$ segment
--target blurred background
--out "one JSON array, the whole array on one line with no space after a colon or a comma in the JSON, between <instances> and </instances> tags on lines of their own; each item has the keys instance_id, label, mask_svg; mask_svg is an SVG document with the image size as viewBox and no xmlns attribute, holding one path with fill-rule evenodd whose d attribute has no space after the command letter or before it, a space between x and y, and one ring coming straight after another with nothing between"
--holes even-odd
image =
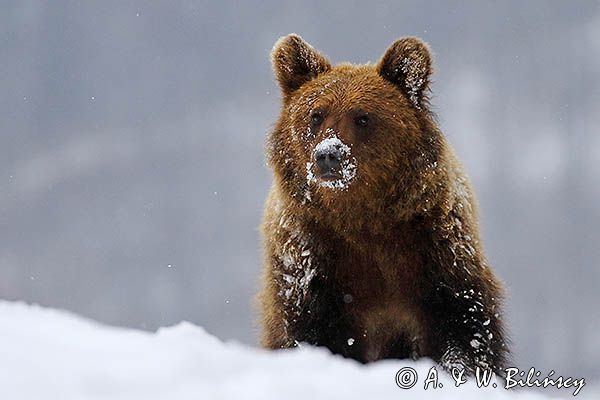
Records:
<instances>
[{"instance_id":1,"label":"blurred background","mask_svg":"<svg viewBox=\"0 0 600 400\"><path fill-rule=\"evenodd\" d=\"M418 35L430 43L436 55L432 100L441 126L466 166L479 197L484 242L489 260L510 291L507 310L517 366L600 380L599 288L600 268L600 3L596 1L400 1L378 2L277 1L243 2L209 1L0 1L0 297L67 309L103 322L149 330L186 320L199 324L218 337L256 344L257 331L252 301L260 276L260 241L257 228L271 177L264 161L263 140L279 112L279 93L269 63L270 46L281 36L295 31L335 61L376 62L390 43L402 35Z\"/></svg>"}]
</instances>

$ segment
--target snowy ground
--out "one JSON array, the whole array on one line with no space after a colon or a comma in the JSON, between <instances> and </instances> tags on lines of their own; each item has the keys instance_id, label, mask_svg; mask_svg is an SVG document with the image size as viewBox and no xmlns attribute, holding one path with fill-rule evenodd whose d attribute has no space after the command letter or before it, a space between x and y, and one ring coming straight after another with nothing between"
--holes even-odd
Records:
<instances>
[{"instance_id":1,"label":"snowy ground","mask_svg":"<svg viewBox=\"0 0 600 400\"><path fill-rule=\"evenodd\" d=\"M331 355L325 350L305 347L294 351L269 352L234 343L224 343L207 333L201 328L188 323L161 329L154 333L104 326L66 312L18 303L0 301L0 398L13 400L26 399L195 399L287 399L396 399L400 398L423 399L437 398L450 399L542 399L541 395L528 392L508 391L502 388L477 388L472 381L456 389L450 376L441 375L438 380L445 384L443 388L423 390L423 380L433 364L427 361L413 362L385 361L366 366ZM414 368L419 376L418 383L410 389L400 389L395 382L396 371L407 366ZM586 387L577 398L587 398Z\"/></svg>"}]
</instances>

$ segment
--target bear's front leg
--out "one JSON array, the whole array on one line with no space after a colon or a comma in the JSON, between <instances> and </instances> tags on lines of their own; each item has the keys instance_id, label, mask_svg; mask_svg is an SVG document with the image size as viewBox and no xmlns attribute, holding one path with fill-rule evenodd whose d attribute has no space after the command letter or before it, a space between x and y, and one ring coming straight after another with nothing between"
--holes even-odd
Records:
<instances>
[{"instance_id":1,"label":"bear's front leg","mask_svg":"<svg viewBox=\"0 0 600 400\"><path fill-rule=\"evenodd\" d=\"M331 283L330 277L335 256L335 250L327 248L328 241L316 227L309 224L300 224L297 217L283 209L274 215L266 214L263 226L263 236L265 243L265 258L263 288L260 296L262 315L262 344L268 348L285 348L294 347L303 342L319 346L326 346L335 352L344 354L347 343L338 338L344 322L340 312L340 307L343 297Z\"/></svg>"},{"instance_id":2,"label":"bear's front leg","mask_svg":"<svg viewBox=\"0 0 600 400\"><path fill-rule=\"evenodd\" d=\"M450 370L455 367L467 369L468 373L473 373L477 368L488 369L500 374L504 367L506 350L504 335L499 316L500 309L496 298L487 293L473 281L466 281L467 285L451 288L442 284L430 300L431 308L435 309L434 318L437 328L434 357L445 369Z\"/></svg>"},{"instance_id":3,"label":"bear's front leg","mask_svg":"<svg viewBox=\"0 0 600 400\"><path fill-rule=\"evenodd\" d=\"M454 224L453 229L447 230L441 235L434 239L436 251L432 255L426 268L429 293L424 300L424 306L428 311L430 322L435 328L433 340L433 352L432 357L449 371L454 367L463 368L471 375L478 368L491 370L501 376L508 356L504 330L502 324L502 293L501 286L486 262L476 240L465 231L458 228Z\"/></svg>"}]
</instances>

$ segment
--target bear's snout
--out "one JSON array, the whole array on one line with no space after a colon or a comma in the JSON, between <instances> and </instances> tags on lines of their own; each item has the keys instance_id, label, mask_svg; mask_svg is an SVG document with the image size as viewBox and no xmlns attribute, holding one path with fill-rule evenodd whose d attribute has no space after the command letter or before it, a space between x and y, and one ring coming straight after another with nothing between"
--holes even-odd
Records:
<instances>
[{"instance_id":1,"label":"bear's snout","mask_svg":"<svg viewBox=\"0 0 600 400\"><path fill-rule=\"evenodd\" d=\"M340 149L336 146L328 146L321 148L317 148L314 153L314 161L318 169L319 175L325 178L330 177L335 178L338 174L339 176L342 157Z\"/></svg>"},{"instance_id":2,"label":"bear's snout","mask_svg":"<svg viewBox=\"0 0 600 400\"><path fill-rule=\"evenodd\" d=\"M306 164L307 176L307 181L316 183L321 187L336 189L346 189L356 174L357 167L356 160L351 154L351 148L345 144L334 134L316 145L312 153L311 161Z\"/></svg>"}]
</instances>

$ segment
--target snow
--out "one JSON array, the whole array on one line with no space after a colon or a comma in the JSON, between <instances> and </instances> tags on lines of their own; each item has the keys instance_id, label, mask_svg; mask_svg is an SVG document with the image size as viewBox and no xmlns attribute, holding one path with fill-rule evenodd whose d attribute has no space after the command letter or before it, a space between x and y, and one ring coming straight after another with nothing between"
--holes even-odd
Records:
<instances>
[{"instance_id":1,"label":"snow","mask_svg":"<svg viewBox=\"0 0 600 400\"><path fill-rule=\"evenodd\" d=\"M396 399L405 396L416 399L479 399L486 395L488 399L542 399L541 395L530 392L476 387L471 381L456 389L450 377L440 372L439 381L446 383L443 388L423 390L423 381L433 365L430 361L383 361L365 366L330 354L325 350L304 346L291 350L272 352L231 342L222 342L199 327L186 322L151 333L102 325L67 312L14 302L0 301L0 389L3 399L19 400L24 399L128 399L195 399L287 399ZM396 373L403 367L413 367L420 378L412 389L401 389L396 384ZM406 384L407 375L402 375L399 380Z\"/></svg>"},{"instance_id":2,"label":"snow","mask_svg":"<svg viewBox=\"0 0 600 400\"><path fill-rule=\"evenodd\" d=\"M405 86L411 101L417 109L421 109L419 102L419 93L421 93L425 82L425 77L427 73L427 65L422 56L416 57L410 58L406 57L401 59L400 68L405 76Z\"/></svg>"},{"instance_id":3,"label":"snow","mask_svg":"<svg viewBox=\"0 0 600 400\"><path fill-rule=\"evenodd\" d=\"M310 283L316 274L316 267L312 261L310 246L310 237L304 236L300 230L295 230L290 235L289 239L284 243L282 252L280 259L284 268L282 287L278 294L283 298L286 305L285 310L285 322L287 327L290 319L294 319L299 315L303 301L307 295ZM294 224L293 220L288 221L284 215L280 220L280 226L288 227Z\"/></svg>"}]
</instances>

